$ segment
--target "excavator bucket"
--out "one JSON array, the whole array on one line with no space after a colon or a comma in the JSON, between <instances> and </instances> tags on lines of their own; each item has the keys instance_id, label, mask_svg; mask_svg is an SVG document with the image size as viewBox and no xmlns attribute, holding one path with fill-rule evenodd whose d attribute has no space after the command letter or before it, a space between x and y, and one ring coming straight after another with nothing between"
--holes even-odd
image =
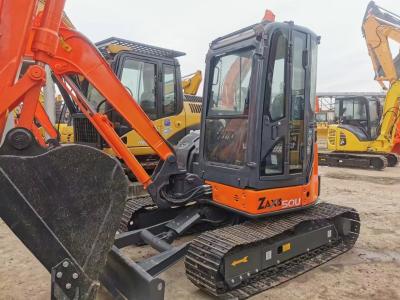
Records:
<instances>
[{"instance_id":1,"label":"excavator bucket","mask_svg":"<svg viewBox=\"0 0 400 300\"><path fill-rule=\"evenodd\" d=\"M30 132L23 129L13 129L7 136L3 145L0 149L0 217L52 275L52 299L94 299L99 285L99 278L105 266L108 254L113 244L128 193L127 181L119 162L107 155L93 148L79 145L59 146L47 151L38 145Z\"/></svg>"}]
</instances>

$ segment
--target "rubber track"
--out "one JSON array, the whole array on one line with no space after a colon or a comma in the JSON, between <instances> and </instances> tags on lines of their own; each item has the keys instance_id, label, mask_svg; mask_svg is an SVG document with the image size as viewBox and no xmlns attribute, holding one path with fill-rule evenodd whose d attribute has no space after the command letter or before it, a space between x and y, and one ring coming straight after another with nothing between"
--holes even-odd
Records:
<instances>
[{"instance_id":1,"label":"rubber track","mask_svg":"<svg viewBox=\"0 0 400 300\"><path fill-rule=\"evenodd\" d=\"M190 244L185 260L186 273L188 278L197 286L208 293L223 299L244 299L278 285L302 274L326 262L351 249L358 238L360 226L358 213L353 209L326 203L320 203L313 207L296 213L272 217L264 221L250 221L237 225L218 229L202 234ZM253 275L233 290L229 290L219 271L224 262L225 255L239 247L247 247L264 242L273 237L284 233L299 224L306 221L331 219L343 214L346 218L354 220L357 225L353 227L353 232L347 237L311 251Z\"/></svg>"},{"instance_id":2,"label":"rubber track","mask_svg":"<svg viewBox=\"0 0 400 300\"><path fill-rule=\"evenodd\" d=\"M128 200L125 207L120 223L119 230L120 232L124 232L128 231L128 225L134 215L134 214L143 209L149 208L152 207L156 207L151 197L149 196L142 196L138 197L134 197Z\"/></svg>"},{"instance_id":3,"label":"rubber track","mask_svg":"<svg viewBox=\"0 0 400 300\"><path fill-rule=\"evenodd\" d=\"M361 159L362 160L368 159L369 160L376 158L380 159L383 164L382 167L378 168L373 167L372 169L381 171L388 167L388 159L383 155L385 154L380 154L376 153L376 154L371 153L371 154L360 153L348 152L349 153L343 152L332 152L328 153L323 152L318 154L319 162L317 163L321 166L340 167L348 168L363 169L371 169L371 166L365 167L359 163ZM345 160L352 163L352 166L347 166L340 163L334 163L328 158L335 159Z\"/></svg>"}]
</instances>

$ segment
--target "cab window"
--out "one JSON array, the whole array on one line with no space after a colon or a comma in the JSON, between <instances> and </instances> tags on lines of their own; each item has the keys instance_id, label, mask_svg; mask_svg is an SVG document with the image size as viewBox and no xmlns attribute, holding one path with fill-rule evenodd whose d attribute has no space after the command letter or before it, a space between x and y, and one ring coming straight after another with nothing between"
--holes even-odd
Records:
<instances>
[{"instance_id":1,"label":"cab window","mask_svg":"<svg viewBox=\"0 0 400 300\"><path fill-rule=\"evenodd\" d=\"M243 166L246 161L246 155L248 135L249 91L251 77L254 49L242 49L242 50L216 58L213 64L213 69L212 92L210 96L205 128L205 157L208 161L226 164L237 167Z\"/></svg>"},{"instance_id":2,"label":"cab window","mask_svg":"<svg viewBox=\"0 0 400 300\"><path fill-rule=\"evenodd\" d=\"M344 99L335 102L335 114L340 117L341 121L344 122L352 120L356 120L358 121L363 120L367 120L366 110L366 106L364 102L360 100L356 99Z\"/></svg>"},{"instance_id":3,"label":"cab window","mask_svg":"<svg viewBox=\"0 0 400 300\"><path fill-rule=\"evenodd\" d=\"M211 101L208 110L208 115L240 115L247 114L248 106L249 88L252 66L252 59L254 51L255 50L250 49L244 50L217 58L214 67Z\"/></svg>"},{"instance_id":4,"label":"cab window","mask_svg":"<svg viewBox=\"0 0 400 300\"><path fill-rule=\"evenodd\" d=\"M305 122L304 118L305 104L305 98L306 76L307 60L305 59L307 52L307 35L301 32L293 31L293 38L292 63L291 86L291 101L290 108L289 131L289 171L291 174L296 173L300 173L303 171L304 151L305 138L304 133ZM311 147L311 139L306 143ZM310 131L307 135L311 138ZM307 149L310 151L311 148Z\"/></svg>"},{"instance_id":5,"label":"cab window","mask_svg":"<svg viewBox=\"0 0 400 300\"><path fill-rule=\"evenodd\" d=\"M266 103L270 105L265 107L269 109L269 114L272 121L275 121L284 117L285 113L285 74L287 51L287 37L281 32L279 31L274 34L273 40L277 42L273 43L275 48L271 50L271 53L269 59L269 69L267 82L269 87L270 87L269 91L266 95Z\"/></svg>"},{"instance_id":6,"label":"cab window","mask_svg":"<svg viewBox=\"0 0 400 300\"><path fill-rule=\"evenodd\" d=\"M162 110L163 116L167 116L175 114L177 108L176 93L175 67L168 65L164 65L163 68L164 72L163 73L164 97L163 96Z\"/></svg>"},{"instance_id":7,"label":"cab window","mask_svg":"<svg viewBox=\"0 0 400 300\"><path fill-rule=\"evenodd\" d=\"M378 101L369 101L370 120L372 122L379 122Z\"/></svg>"},{"instance_id":8,"label":"cab window","mask_svg":"<svg viewBox=\"0 0 400 300\"><path fill-rule=\"evenodd\" d=\"M155 119L157 117L156 102L155 92L156 72L156 65L154 64L136 60L132 59L127 59L124 63L123 70L121 76L121 82L138 103L141 107L151 119Z\"/></svg>"}]
</instances>

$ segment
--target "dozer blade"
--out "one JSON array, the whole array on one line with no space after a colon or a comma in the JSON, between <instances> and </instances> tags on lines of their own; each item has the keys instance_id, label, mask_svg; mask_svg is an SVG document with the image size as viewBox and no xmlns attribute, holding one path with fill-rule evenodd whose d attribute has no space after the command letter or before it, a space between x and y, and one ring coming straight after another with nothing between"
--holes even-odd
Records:
<instances>
[{"instance_id":1,"label":"dozer blade","mask_svg":"<svg viewBox=\"0 0 400 300\"><path fill-rule=\"evenodd\" d=\"M8 155L10 146L5 144L0 151L0 216L16 235L52 275L52 299L93 299L99 286L98 278L106 263L107 256L112 246L127 196L127 182L120 164L114 159L93 148L76 145L58 147L40 154L37 146L21 151L14 150Z\"/></svg>"}]
</instances>

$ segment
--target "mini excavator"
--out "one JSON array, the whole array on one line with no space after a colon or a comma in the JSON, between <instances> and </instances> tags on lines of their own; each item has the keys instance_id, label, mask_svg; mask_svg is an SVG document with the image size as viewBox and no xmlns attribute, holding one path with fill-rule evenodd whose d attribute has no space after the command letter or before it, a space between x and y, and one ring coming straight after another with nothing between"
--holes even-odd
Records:
<instances>
[{"instance_id":1,"label":"mini excavator","mask_svg":"<svg viewBox=\"0 0 400 300\"><path fill-rule=\"evenodd\" d=\"M65 0L47 0L42 15L34 16L38 0L2 0L0 7L0 129L2 134L7 115L22 102L22 111L16 127L6 133L0 152L0 216L15 234L51 274L51 299L94 299L100 286L104 286L116 299L164 299L165 282L156 276L180 259L184 259L187 277L199 288L217 297L243 299L291 279L351 249L356 241L360 230L359 215L354 209L318 201L320 186L314 115L318 35L292 22L276 23L269 12L264 21L216 39L211 44L206 59L204 99L200 132L193 132L180 141L175 151L159 134L151 121L114 74L94 45L85 37L62 22ZM41 125L52 138L55 132L38 102L40 90L45 80L45 64L49 66L58 81L116 154L118 160L96 149L82 145L59 145L53 138L45 141L37 129ZM185 207L174 219L148 227L116 235L128 193L127 180L120 161L124 162L146 188L158 208ZM161 159L152 176L148 175L117 134L106 116L93 108L78 87L75 76L84 77L153 149ZM148 244L159 252L154 256L135 263L120 251L126 246ZM190 241L177 246L171 243L181 235L193 230L201 233ZM28 68L21 69L22 63L29 63Z\"/></svg>"},{"instance_id":2,"label":"mini excavator","mask_svg":"<svg viewBox=\"0 0 400 300\"><path fill-rule=\"evenodd\" d=\"M384 102L382 113L380 114L380 103L376 98L366 97L344 97L336 99L335 112L339 124L330 124L328 130L328 149L333 152L324 152L319 154L319 165L383 170L387 167L396 167L400 160L400 108L399 55L393 57L390 45L390 40L396 41L396 48L400 42L400 16L381 8L371 1L367 7L362 24L362 30L375 73L375 79L387 93ZM389 87L384 83L388 83Z\"/></svg>"}]
</instances>

